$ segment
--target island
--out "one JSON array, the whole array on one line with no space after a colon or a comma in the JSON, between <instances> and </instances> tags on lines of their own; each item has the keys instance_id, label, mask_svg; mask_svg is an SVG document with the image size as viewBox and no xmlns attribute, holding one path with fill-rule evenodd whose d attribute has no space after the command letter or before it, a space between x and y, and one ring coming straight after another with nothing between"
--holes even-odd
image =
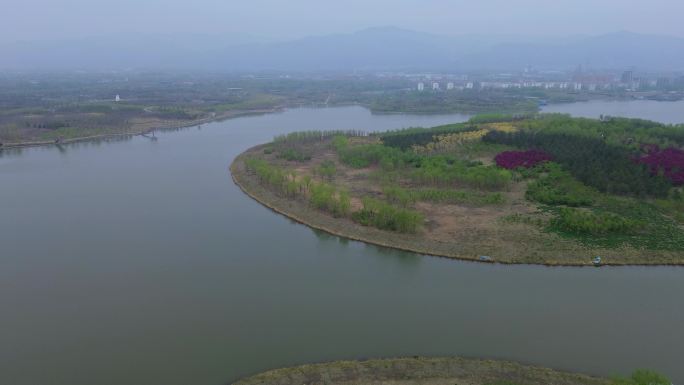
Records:
<instances>
[{"instance_id":1,"label":"island","mask_svg":"<svg viewBox=\"0 0 684 385\"><path fill-rule=\"evenodd\" d=\"M291 133L250 149L238 156L231 165L232 178L243 191L269 208L311 227L354 240L430 255L485 262L557 265L684 265L684 150L684 126L632 119L605 117L598 119L574 118L563 114L479 115L464 123L428 128L414 128L371 134L360 131L315 131Z\"/></svg>"}]
</instances>

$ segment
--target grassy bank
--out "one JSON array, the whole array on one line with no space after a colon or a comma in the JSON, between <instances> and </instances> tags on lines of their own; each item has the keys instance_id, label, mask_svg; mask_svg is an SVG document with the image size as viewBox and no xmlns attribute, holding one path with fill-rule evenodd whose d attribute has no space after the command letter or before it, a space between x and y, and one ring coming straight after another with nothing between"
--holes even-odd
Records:
<instances>
[{"instance_id":1,"label":"grassy bank","mask_svg":"<svg viewBox=\"0 0 684 385\"><path fill-rule=\"evenodd\" d=\"M545 368L523 365L511 362L457 358L401 358L394 359L359 361L347 361L308 365L270 371L237 381L233 385L252 385L351 384L364 385L368 384L405 385L539 385L610 385L610 380L579 374L563 372Z\"/></svg>"}]
</instances>

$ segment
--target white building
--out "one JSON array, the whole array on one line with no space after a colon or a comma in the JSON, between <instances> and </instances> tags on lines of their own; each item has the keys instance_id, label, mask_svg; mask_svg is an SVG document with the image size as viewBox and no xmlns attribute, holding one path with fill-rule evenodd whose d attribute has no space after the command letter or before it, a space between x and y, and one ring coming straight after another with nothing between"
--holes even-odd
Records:
<instances>
[{"instance_id":1,"label":"white building","mask_svg":"<svg viewBox=\"0 0 684 385\"><path fill-rule=\"evenodd\" d=\"M447 82L447 90L453 90L454 88L454 84L453 82L449 82L448 84Z\"/></svg>"},{"instance_id":2,"label":"white building","mask_svg":"<svg viewBox=\"0 0 684 385\"><path fill-rule=\"evenodd\" d=\"M439 90L440 88L440 84L437 82L433 82L432 87L433 90Z\"/></svg>"},{"instance_id":3,"label":"white building","mask_svg":"<svg viewBox=\"0 0 684 385\"><path fill-rule=\"evenodd\" d=\"M118 93L115 97L115 102L119 102L120 101L120 97Z\"/></svg>"},{"instance_id":4,"label":"white building","mask_svg":"<svg viewBox=\"0 0 684 385\"><path fill-rule=\"evenodd\" d=\"M418 82L417 89L419 91L424 91L425 86L424 83L420 82L419 84Z\"/></svg>"},{"instance_id":5,"label":"white building","mask_svg":"<svg viewBox=\"0 0 684 385\"><path fill-rule=\"evenodd\" d=\"M474 84L473 82L469 82L467 83L465 88L468 89L472 89L474 88Z\"/></svg>"}]
</instances>

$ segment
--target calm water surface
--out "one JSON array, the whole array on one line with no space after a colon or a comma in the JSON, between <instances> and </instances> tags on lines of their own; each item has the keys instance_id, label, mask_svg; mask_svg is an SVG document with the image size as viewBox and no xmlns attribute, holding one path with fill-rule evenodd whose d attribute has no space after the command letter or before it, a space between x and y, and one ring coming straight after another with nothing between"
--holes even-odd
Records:
<instances>
[{"instance_id":1,"label":"calm water surface","mask_svg":"<svg viewBox=\"0 0 684 385\"><path fill-rule=\"evenodd\" d=\"M158 142L140 136L127 141L35 148L0 154L0 384L17 385L220 385L254 372L301 363L339 359L412 355L455 355L501 358L597 374L623 373L637 367L652 367L669 375L677 382L684 382L684 268L550 268L531 266L502 266L460 262L383 249L320 234L272 213L241 193L230 180L227 168L232 159L246 148L270 139L276 134L305 129L349 129L382 130L417 125L428 126L464 120L466 116L373 116L361 107L330 109L300 109L278 114L237 119L159 135ZM664 121L684 121L684 103L657 112ZM617 115L625 106L621 104L587 105L585 112ZM645 108L646 104L630 104L630 108ZM565 106L577 113L581 105Z\"/></svg>"},{"instance_id":2,"label":"calm water surface","mask_svg":"<svg viewBox=\"0 0 684 385\"><path fill-rule=\"evenodd\" d=\"M645 100L635 100L633 101L593 101L587 102L549 105L544 107L544 112L555 112L571 114L575 116L593 118L598 118L602 115L616 116L651 120L669 124L675 124L684 123L684 101L670 102L664 102Z\"/></svg>"}]
</instances>

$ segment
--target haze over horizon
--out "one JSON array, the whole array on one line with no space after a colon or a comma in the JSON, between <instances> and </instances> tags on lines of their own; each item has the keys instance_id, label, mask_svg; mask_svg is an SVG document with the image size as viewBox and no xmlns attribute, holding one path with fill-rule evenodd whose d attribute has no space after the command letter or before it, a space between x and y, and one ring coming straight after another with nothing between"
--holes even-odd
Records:
<instances>
[{"instance_id":1,"label":"haze over horizon","mask_svg":"<svg viewBox=\"0 0 684 385\"><path fill-rule=\"evenodd\" d=\"M551 3L543 0L489 0L476 3L465 1L433 0L375 0L371 2L359 0L341 2L302 0L285 3L274 0L253 0L248 3L213 0L199 0L191 3L179 0L120 0L115 2L99 0L68 0L57 2L46 0L10 1L0 18L0 43L4 44L22 41L51 41L139 35L195 35L224 36L228 39L250 42L259 41L288 40L306 37L352 32L378 26L389 26L449 36L470 35L501 35L549 38L579 35L597 35L626 30L637 33L684 37L684 31L680 23L680 15L684 13L684 2L672 0L657 0L635 3L616 0L562 0Z\"/></svg>"},{"instance_id":2,"label":"haze over horizon","mask_svg":"<svg viewBox=\"0 0 684 385\"><path fill-rule=\"evenodd\" d=\"M428 71L519 70L530 66L545 70L569 70L581 65L587 68L617 70L632 69L680 72L684 70L684 38L623 32L558 38L530 38L476 35L456 37L416 31L394 27L374 27L350 33L321 35L289 40L270 41L247 37L227 37L203 35L149 35L90 38L74 40L0 44L0 69L25 71L38 70L178 70L232 72L258 71L333 72L398 70L405 71Z\"/></svg>"}]
</instances>

